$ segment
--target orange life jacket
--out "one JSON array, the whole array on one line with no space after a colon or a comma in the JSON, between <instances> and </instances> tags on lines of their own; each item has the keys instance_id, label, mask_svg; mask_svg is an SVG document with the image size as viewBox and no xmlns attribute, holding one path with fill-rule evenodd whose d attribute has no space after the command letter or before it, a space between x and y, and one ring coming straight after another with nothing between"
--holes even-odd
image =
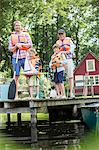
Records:
<instances>
[{"instance_id":1,"label":"orange life jacket","mask_svg":"<svg viewBox=\"0 0 99 150\"><path fill-rule=\"evenodd\" d=\"M64 51L64 50L69 52L70 51L70 47L71 39L68 37L67 37L62 41L63 40L59 40L56 42L60 47L60 51Z\"/></svg>"},{"instance_id":2,"label":"orange life jacket","mask_svg":"<svg viewBox=\"0 0 99 150\"><path fill-rule=\"evenodd\" d=\"M13 46L14 46L18 43L23 43L21 50L28 50L29 48L29 46L27 45L23 45L26 44L28 43L27 37L26 39L26 34L28 34L23 32L19 35L17 35L16 32L12 32L11 35L11 41Z\"/></svg>"},{"instance_id":3,"label":"orange life jacket","mask_svg":"<svg viewBox=\"0 0 99 150\"><path fill-rule=\"evenodd\" d=\"M34 55L32 58L31 62L32 66L36 68L37 67L38 67L38 71L40 71L42 69L42 65L40 64L39 63L40 59L39 56Z\"/></svg>"},{"instance_id":4,"label":"orange life jacket","mask_svg":"<svg viewBox=\"0 0 99 150\"><path fill-rule=\"evenodd\" d=\"M38 55L37 57L35 54L31 57L30 62L31 66L29 67L33 68L31 70L33 71L31 71L27 74L25 74L26 77L30 77L34 75L32 74L35 74L36 70L38 72L37 75L38 78L40 78L41 74L42 66L39 62L40 59ZM32 70L33 69L35 70Z\"/></svg>"},{"instance_id":5,"label":"orange life jacket","mask_svg":"<svg viewBox=\"0 0 99 150\"><path fill-rule=\"evenodd\" d=\"M60 67L60 61L64 61L61 55L61 52L58 53L53 56L52 57L51 62L52 60L52 68L53 70L57 68L58 67Z\"/></svg>"}]
</instances>

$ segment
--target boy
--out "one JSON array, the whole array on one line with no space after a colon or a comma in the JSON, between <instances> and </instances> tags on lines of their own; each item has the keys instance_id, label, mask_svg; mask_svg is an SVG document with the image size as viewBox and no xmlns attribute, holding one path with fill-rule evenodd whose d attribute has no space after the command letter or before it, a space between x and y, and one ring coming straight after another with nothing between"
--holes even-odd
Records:
<instances>
[{"instance_id":1,"label":"boy","mask_svg":"<svg viewBox=\"0 0 99 150\"><path fill-rule=\"evenodd\" d=\"M29 70L25 75L27 76L28 82L29 87L30 97L33 98L33 86L35 82L36 88L36 95L37 93L36 98L39 98L39 77L41 68L42 68L40 59L36 51L34 50L36 49L31 48L29 51L29 64L31 69L29 73Z\"/></svg>"},{"instance_id":2,"label":"boy","mask_svg":"<svg viewBox=\"0 0 99 150\"><path fill-rule=\"evenodd\" d=\"M53 56L52 54L51 60L49 65L52 69L54 73L54 78L55 86L57 93L57 97L60 98L65 98L66 97L65 94L65 89L63 80L64 78L64 73L65 67L67 63L66 57L65 57L64 53L60 52L60 46L58 44L54 44L52 48L53 48L54 52Z\"/></svg>"}]
</instances>

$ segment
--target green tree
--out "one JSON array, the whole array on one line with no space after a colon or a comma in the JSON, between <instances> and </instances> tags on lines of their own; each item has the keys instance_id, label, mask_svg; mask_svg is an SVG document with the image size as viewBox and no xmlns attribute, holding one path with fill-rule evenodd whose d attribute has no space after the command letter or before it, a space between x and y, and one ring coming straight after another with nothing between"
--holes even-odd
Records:
<instances>
[{"instance_id":1,"label":"green tree","mask_svg":"<svg viewBox=\"0 0 99 150\"><path fill-rule=\"evenodd\" d=\"M52 45L54 44L57 39L57 30L60 28L64 28L68 37L69 35L73 40L76 45L76 65L88 51L91 50L99 57L98 43L99 39L98 34L99 29L98 24L98 0L74 0L41 0L8 0L3 0L1 1L0 10L0 35L2 38L2 48L0 48L0 52L2 56L0 60L2 62L0 66L1 71L7 70L11 70L11 62L9 58L8 45L8 39L10 34L13 30L13 24L14 20L18 20L22 21L24 27L28 29L30 34L33 41L33 45L37 50L42 60L43 59L47 65L53 52L51 49Z\"/></svg>"}]
</instances>

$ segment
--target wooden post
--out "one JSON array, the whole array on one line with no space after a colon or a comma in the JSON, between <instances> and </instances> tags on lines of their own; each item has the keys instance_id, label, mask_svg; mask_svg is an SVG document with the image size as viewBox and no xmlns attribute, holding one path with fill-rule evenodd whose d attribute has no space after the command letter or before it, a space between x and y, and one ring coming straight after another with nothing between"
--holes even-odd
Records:
<instances>
[{"instance_id":1,"label":"wooden post","mask_svg":"<svg viewBox=\"0 0 99 150\"><path fill-rule=\"evenodd\" d=\"M17 113L17 118L18 126L22 125L21 124L21 113Z\"/></svg>"},{"instance_id":2,"label":"wooden post","mask_svg":"<svg viewBox=\"0 0 99 150\"><path fill-rule=\"evenodd\" d=\"M91 88L90 86L91 90L91 94L93 98L94 94L94 89L93 84L93 80L91 79L90 83L91 81Z\"/></svg>"},{"instance_id":3,"label":"wooden post","mask_svg":"<svg viewBox=\"0 0 99 150\"><path fill-rule=\"evenodd\" d=\"M10 126L10 122L11 124L10 120L11 118L10 117L10 113L8 113L7 116L7 123L8 129Z\"/></svg>"},{"instance_id":4,"label":"wooden post","mask_svg":"<svg viewBox=\"0 0 99 150\"><path fill-rule=\"evenodd\" d=\"M32 108L34 109L31 109L31 141L32 143L37 142L37 124L36 126L37 122L36 112L36 108Z\"/></svg>"},{"instance_id":5,"label":"wooden post","mask_svg":"<svg viewBox=\"0 0 99 150\"><path fill-rule=\"evenodd\" d=\"M73 116L76 120L77 118L77 108L78 110L77 105L74 105L73 108Z\"/></svg>"},{"instance_id":6,"label":"wooden post","mask_svg":"<svg viewBox=\"0 0 99 150\"><path fill-rule=\"evenodd\" d=\"M33 101L31 101L30 103L30 107L31 121L31 143L33 143L37 142L37 108L35 106Z\"/></svg>"},{"instance_id":7,"label":"wooden post","mask_svg":"<svg viewBox=\"0 0 99 150\"><path fill-rule=\"evenodd\" d=\"M73 146L72 144L73 150L77 150L78 148L78 146L75 140L73 140Z\"/></svg>"},{"instance_id":8,"label":"wooden post","mask_svg":"<svg viewBox=\"0 0 99 150\"><path fill-rule=\"evenodd\" d=\"M96 135L99 135L99 109L97 107L96 110Z\"/></svg>"},{"instance_id":9,"label":"wooden post","mask_svg":"<svg viewBox=\"0 0 99 150\"><path fill-rule=\"evenodd\" d=\"M66 90L66 96L68 99L69 95L69 85L68 85L67 85ZM70 84L69 83L69 81L68 77L66 77L66 80L67 84ZM65 75L67 76L67 74Z\"/></svg>"},{"instance_id":10,"label":"wooden post","mask_svg":"<svg viewBox=\"0 0 99 150\"><path fill-rule=\"evenodd\" d=\"M74 127L76 135L77 134L79 134L79 128L78 123L74 123Z\"/></svg>"}]
</instances>

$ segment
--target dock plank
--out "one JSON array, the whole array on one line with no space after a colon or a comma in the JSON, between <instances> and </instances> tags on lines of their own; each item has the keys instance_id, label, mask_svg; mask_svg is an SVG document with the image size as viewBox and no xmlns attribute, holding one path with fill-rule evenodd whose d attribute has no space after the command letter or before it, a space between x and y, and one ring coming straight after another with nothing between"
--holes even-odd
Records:
<instances>
[{"instance_id":1,"label":"dock plank","mask_svg":"<svg viewBox=\"0 0 99 150\"><path fill-rule=\"evenodd\" d=\"M53 106L58 106L73 105L80 105L87 104L96 103L98 102L99 104L99 96L95 96L97 97L80 97L70 100L72 99L49 99L51 98L43 99L30 99L28 98L24 100L25 99L11 100L4 100L0 101L0 113L16 113L29 112L32 110L30 109L37 108L38 110L42 108L52 107ZM45 109L41 109L43 110Z\"/></svg>"},{"instance_id":2,"label":"dock plank","mask_svg":"<svg viewBox=\"0 0 99 150\"><path fill-rule=\"evenodd\" d=\"M44 111L44 109L48 111L49 107L55 107L59 106L61 109L61 106L66 106L71 105L73 110L75 105L77 106L75 107L82 107L80 106L86 104L99 103L99 96L93 96L95 97L89 96L87 97L77 97L73 99L66 99L68 98L62 99L49 99L51 98L43 99L33 99L27 98L23 99L11 100L1 100L0 103L0 113L3 114L1 113L6 113L8 117L9 114L8 122L9 120L9 127L10 125L10 114L13 113L21 114L22 113L30 113L31 117L31 139L30 137L31 143L37 142L39 138L38 134L37 133L37 114L38 110L41 110L43 113ZM18 122L21 123L21 118L19 115L18 120ZM61 137L59 136L55 136L55 140L56 138L58 139ZM52 121L53 121L53 118L51 119L52 116L50 115L51 116L49 120ZM65 138L64 136L61 138ZM47 113L51 114L50 112ZM26 137L25 138L27 141ZM43 109L41 108L45 108ZM20 125L19 123L18 125ZM41 136L40 138L42 138ZM19 140L21 140L20 138Z\"/></svg>"},{"instance_id":3,"label":"dock plank","mask_svg":"<svg viewBox=\"0 0 99 150\"><path fill-rule=\"evenodd\" d=\"M21 108L0 108L0 113L3 113L1 114L6 113L8 114L9 113L30 113L30 108L28 107L21 107L23 108L19 107Z\"/></svg>"}]
</instances>

